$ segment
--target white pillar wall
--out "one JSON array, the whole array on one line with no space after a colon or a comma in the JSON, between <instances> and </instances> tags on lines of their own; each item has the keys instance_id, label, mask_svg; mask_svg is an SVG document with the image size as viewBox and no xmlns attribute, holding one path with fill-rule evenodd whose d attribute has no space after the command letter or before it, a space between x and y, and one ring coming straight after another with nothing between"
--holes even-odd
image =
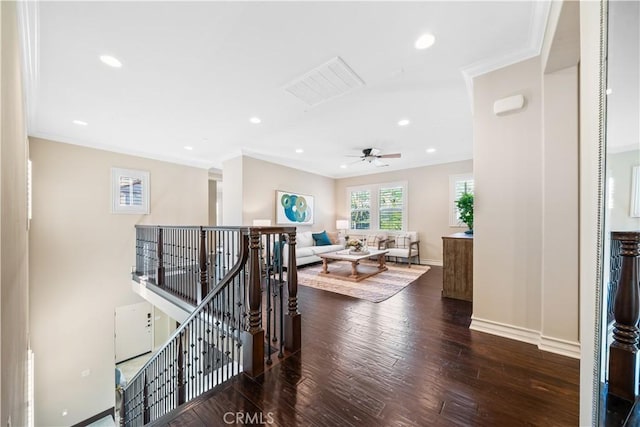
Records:
<instances>
[{"instance_id":1,"label":"white pillar wall","mask_svg":"<svg viewBox=\"0 0 640 427\"><path fill-rule=\"evenodd\" d=\"M578 123L578 70L577 65L543 75L543 125L544 129L543 150L543 184L542 215L543 221L542 266L542 323L540 348L579 358L578 328L579 312L578 289L579 200Z\"/></svg>"},{"instance_id":2,"label":"white pillar wall","mask_svg":"<svg viewBox=\"0 0 640 427\"><path fill-rule=\"evenodd\" d=\"M541 328L542 190L542 108L540 58L536 57L474 78L474 175L476 196L474 238L474 271L473 314L471 328L528 342L538 344ZM517 94L523 94L527 102L524 109L499 117L493 113L493 103L498 99Z\"/></svg>"}]
</instances>

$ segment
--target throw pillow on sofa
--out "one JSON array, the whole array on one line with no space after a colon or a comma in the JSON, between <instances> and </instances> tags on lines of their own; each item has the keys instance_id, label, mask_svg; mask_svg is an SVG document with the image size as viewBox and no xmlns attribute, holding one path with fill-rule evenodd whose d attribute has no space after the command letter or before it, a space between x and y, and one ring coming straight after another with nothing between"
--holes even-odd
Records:
<instances>
[{"instance_id":1,"label":"throw pillow on sofa","mask_svg":"<svg viewBox=\"0 0 640 427\"><path fill-rule=\"evenodd\" d=\"M301 232L297 233L296 238L297 247L310 247L315 245L314 240L311 232L304 231L306 232Z\"/></svg>"},{"instance_id":2,"label":"throw pillow on sofa","mask_svg":"<svg viewBox=\"0 0 640 427\"><path fill-rule=\"evenodd\" d=\"M326 233L330 240L332 244L340 244L339 235L340 234L336 231L337 232L326 232Z\"/></svg>"},{"instance_id":3,"label":"throw pillow on sofa","mask_svg":"<svg viewBox=\"0 0 640 427\"><path fill-rule=\"evenodd\" d=\"M325 230L320 233L313 233L312 236L315 242L315 246L323 246L332 245L332 243L327 234Z\"/></svg>"}]
</instances>

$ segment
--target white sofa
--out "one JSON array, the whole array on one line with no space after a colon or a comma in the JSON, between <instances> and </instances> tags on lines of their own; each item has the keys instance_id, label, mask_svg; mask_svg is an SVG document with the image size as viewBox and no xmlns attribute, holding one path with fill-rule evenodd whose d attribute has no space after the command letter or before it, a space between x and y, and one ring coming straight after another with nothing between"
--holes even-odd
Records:
<instances>
[{"instance_id":1,"label":"white sofa","mask_svg":"<svg viewBox=\"0 0 640 427\"><path fill-rule=\"evenodd\" d=\"M297 266L300 266L321 261L321 259L317 254L336 251L343 249L345 246L343 240L336 244L316 246L312 234L318 232L304 231L296 233L296 256ZM288 244L284 244L282 251L283 265L286 269L288 265L289 248Z\"/></svg>"}]
</instances>

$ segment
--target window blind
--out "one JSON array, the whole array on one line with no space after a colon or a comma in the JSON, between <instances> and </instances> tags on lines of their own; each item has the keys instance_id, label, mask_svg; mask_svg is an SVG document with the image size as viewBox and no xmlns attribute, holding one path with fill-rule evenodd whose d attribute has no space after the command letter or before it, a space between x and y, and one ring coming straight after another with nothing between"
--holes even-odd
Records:
<instances>
[{"instance_id":1,"label":"window blind","mask_svg":"<svg viewBox=\"0 0 640 427\"><path fill-rule=\"evenodd\" d=\"M369 190L360 190L358 191L352 191L350 197L351 221L350 228L358 230L363 229L370 229L371 215L371 194Z\"/></svg>"},{"instance_id":2,"label":"window blind","mask_svg":"<svg viewBox=\"0 0 640 427\"><path fill-rule=\"evenodd\" d=\"M404 200L403 187L394 187L390 188L381 188L379 192L379 230L385 230L395 231L403 229L403 214Z\"/></svg>"}]
</instances>

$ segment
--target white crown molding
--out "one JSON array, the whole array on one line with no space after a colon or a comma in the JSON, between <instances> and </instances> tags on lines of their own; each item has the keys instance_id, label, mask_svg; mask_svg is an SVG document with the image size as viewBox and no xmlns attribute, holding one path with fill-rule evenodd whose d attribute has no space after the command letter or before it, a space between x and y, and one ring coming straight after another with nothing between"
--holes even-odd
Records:
<instances>
[{"instance_id":1,"label":"white crown molding","mask_svg":"<svg viewBox=\"0 0 640 427\"><path fill-rule=\"evenodd\" d=\"M93 144L89 145L71 138L58 135L54 135L41 132L32 132L27 136L43 139L54 142L75 145L84 148L105 151L154 160L202 169L210 169L212 166L208 160L178 158L166 155L160 155L156 153L143 152L136 150L104 144Z\"/></svg>"},{"instance_id":2,"label":"white crown molding","mask_svg":"<svg viewBox=\"0 0 640 427\"><path fill-rule=\"evenodd\" d=\"M223 163L234 158L242 156L246 153L241 149L236 149L238 150L233 150L233 151L226 155L217 157L216 161L212 167L215 168L222 170L223 168Z\"/></svg>"},{"instance_id":3,"label":"white crown molding","mask_svg":"<svg viewBox=\"0 0 640 427\"><path fill-rule=\"evenodd\" d=\"M544 1L537 0L534 3L530 26L529 37L529 47L539 55L541 54L548 21L552 2L550 1Z\"/></svg>"},{"instance_id":4,"label":"white crown molding","mask_svg":"<svg viewBox=\"0 0 640 427\"><path fill-rule=\"evenodd\" d=\"M26 121L27 133L35 130L36 106L37 93L39 81L39 56L40 42L39 37L40 31L39 27L40 23L39 16L39 1L27 1L23 0L17 2L18 27L19 36L21 40L22 62L23 96L27 119Z\"/></svg>"},{"instance_id":5,"label":"white crown molding","mask_svg":"<svg viewBox=\"0 0 640 427\"><path fill-rule=\"evenodd\" d=\"M470 100L472 113L473 111L473 78L487 73L531 58L540 55L542 47L551 5L550 1L534 1L531 15L527 47L498 56L484 59L466 66L460 69L466 85Z\"/></svg>"}]
</instances>

